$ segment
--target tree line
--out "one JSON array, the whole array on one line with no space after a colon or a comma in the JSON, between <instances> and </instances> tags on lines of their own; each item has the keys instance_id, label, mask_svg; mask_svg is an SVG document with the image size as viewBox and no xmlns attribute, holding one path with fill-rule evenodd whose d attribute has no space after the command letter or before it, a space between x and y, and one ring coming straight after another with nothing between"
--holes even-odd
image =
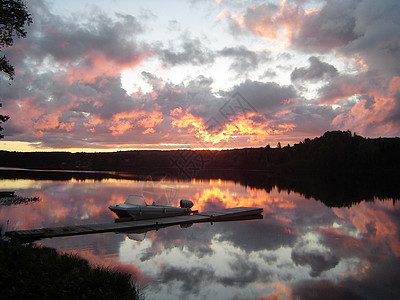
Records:
<instances>
[{"instance_id":1,"label":"tree line","mask_svg":"<svg viewBox=\"0 0 400 300\"><path fill-rule=\"evenodd\" d=\"M368 139L347 131L332 131L314 139L307 139L297 144L280 148L265 147L216 151L204 151L177 150L167 151L143 150L108 153L32 152L16 152L0 151L0 167L48 170L44 172L9 170L0 170L0 178L29 178L49 180L68 180L72 178L79 180L91 179L100 180L107 178L126 178L142 180L157 180L166 177L188 180L192 178L232 180L248 187L263 189L268 192L275 188L299 193L306 197L320 200L328 206L348 206L367 200L372 201L376 199L392 199L394 203L400 199L400 192L398 188L400 159L400 138L386 138ZM60 172L55 170L71 170L68 172Z\"/></svg>"},{"instance_id":2,"label":"tree line","mask_svg":"<svg viewBox=\"0 0 400 300\"><path fill-rule=\"evenodd\" d=\"M360 176L375 176L375 174L397 176L400 163L400 138L378 138L374 139L362 137L349 131L329 131L322 136L311 140L307 139L297 144L280 148L272 148L268 146L260 148L251 148L224 150L172 150L168 151L158 150L144 150L122 151L107 153L34 152L18 152L0 151L0 166L22 168L37 169L78 170L133 172L147 174L158 171L171 175L179 175L179 172L185 172L184 176L190 176L213 170L251 170L264 171L276 175L295 176L299 174L320 174L330 177L349 175Z\"/></svg>"}]
</instances>

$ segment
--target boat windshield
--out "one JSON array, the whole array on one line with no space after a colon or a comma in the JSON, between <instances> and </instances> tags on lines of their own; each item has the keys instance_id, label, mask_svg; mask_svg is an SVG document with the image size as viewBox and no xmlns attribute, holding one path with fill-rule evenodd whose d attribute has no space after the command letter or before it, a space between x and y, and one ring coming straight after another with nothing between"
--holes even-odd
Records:
<instances>
[{"instance_id":1,"label":"boat windshield","mask_svg":"<svg viewBox=\"0 0 400 300\"><path fill-rule=\"evenodd\" d=\"M147 204L143 196L139 195L129 195L126 200L125 203L128 204L132 204L147 205Z\"/></svg>"}]
</instances>

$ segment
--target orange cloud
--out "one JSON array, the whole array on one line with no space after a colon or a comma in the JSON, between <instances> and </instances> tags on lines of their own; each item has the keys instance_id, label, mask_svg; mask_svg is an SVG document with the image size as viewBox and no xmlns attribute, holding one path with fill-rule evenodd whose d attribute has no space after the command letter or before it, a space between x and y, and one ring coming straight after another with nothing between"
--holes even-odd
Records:
<instances>
[{"instance_id":1,"label":"orange cloud","mask_svg":"<svg viewBox=\"0 0 400 300\"><path fill-rule=\"evenodd\" d=\"M235 119L230 123L226 123L217 133L213 133L207 130L207 127L204 121L200 118L193 115L187 111L183 113L181 108L176 108L169 113L175 118L172 122L172 126L180 128L186 128L188 132L208 143L216 144L222 141L228 142L232 136L246 136L250 135L249 142L260 141L271 135L280 134L291 130L296 127L294 124L272 125L272 121L267 119L262 115L255 113L249 113L245 115L237 115Z\"/></svg>"},{"instance_id":2,"label":"orange cloud","mask_svg":"<svg viewBox=\"0 0 400 300\"><path fill-rule=\"evenodd\" d=\"M58 118L59 118L58 114L54 113L52 114L48 114L43 116L37 120L38 121L34 123L34 128L36 133L40 135L43 135L43 130L48 130L53 129L58 127L60 123L59 122Z\"/></svg>"},{"instance_id":3,"label":"orange cloud","mask_svg":"<svg viewBox=\"0 0 400 300\"><path fill-rule=\"evenodd\" d=\"M264 4L262 5L258 5L248 9L244 16L234 18L238 26L245 27L257 36L266 38L276 43L285 47L289 46L289 42L298 30L302 19L306 15L315 14L319 10L310 10L306 12L297 6L288 4L286 0L282 0L276 10L272 9L268 6Z\"/></svg>"},{"instance_id":4,"label":"orange cloud","mask_svg":"<svg viewBox=\"0 0 400 300\"><path fill-rule=\"evenodd\" d=\"M134 126L131 122L127 121L121 121L117 123L109 127L109 128L112 132L113 135L121 135L127 131L134 128Z\"/></svg>"},{"instance_id":5,"label":"orange cloud","mask_svg":"<svg viewBox=\"0 0 400 300\"><path fill-rule=\"evenodd\" d=\"M154 133L156 131L152 128L147 128L146 130L141 133L145 135L146 134Z\"/></svg>"},{"instance_id":6,"label":"orange cloud","mask_svg":"<svg viewBox=\"0 0 400 300\"><path fill-rule=\"evenodd\" d=\"M203 211L207 205L211 203L227 208L238 207L242 206L247 207L264 207L264 213L271 213L281 209L288 210L295 209L296 205L292 200L279 194L280 193L274 191L269 194L265 194L265 192L261 190L250 190L247 195L236 195L235 192L228 188L224 189L217 187L203 189L201 193L196 193L195 197L196 209ZM288 217L283 221L286 223L292 222Z\"/></svg>"},{"instance_id":7,"label":"orange cloud","mask_svg":"<svg viewBox=\"0 0 400 300\"><path fill-rule=\"evenodd\" d=\"M292 290L290 286L286 285L283 284L277 281L269 283L269 286L274 290L265 296L257 297L257 300L284 300L282 299L290 300L294 299L292 294Z\"/></svg>"},{"instance_id":8,"label":"orange cloud","mask_svg":"<svg viewBox=\"0 0 400 300\"><path fill-rule=\"evenodd\" d=\"M142 127L147 129L142 133L145 134L154 133L155 131L153 127L159 124L163 121L162 113L157 111L150 112L144 111L138 111L132 110L134 111L118 113L114 115L113 119L114 123L109 128L112 132L113 135L120 135L131 129Z\"/></svg>"}]
</instances>

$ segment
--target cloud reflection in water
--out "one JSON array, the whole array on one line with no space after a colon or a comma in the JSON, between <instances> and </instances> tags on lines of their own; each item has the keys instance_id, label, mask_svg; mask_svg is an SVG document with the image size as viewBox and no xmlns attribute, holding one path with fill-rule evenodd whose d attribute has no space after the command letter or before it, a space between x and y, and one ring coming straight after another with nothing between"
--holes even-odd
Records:
<instances>
[{"instance_id":1,"label":"cloud reflection in water","mask_svg":"<svg viewBox=\"0 0 400 300\"><path fill-rule=\"evenodd\" d=\"M331 297L362 299L387 298L398 298L400 294L400 231L399 206L393 206L392 201L363 202L350 208L329 208L320 202L304 198L298 194L274 189L269 193L263 190L246 188L233 182L210 180L186 182L166 181L153 183L127 180L77 181L73 180L65 182L25 180L1 180L2 187L15 189L17 194L27 196L40 196L40 203L0 208L0 217L4 226L9 219L9 230L65 225L112 222L114 217L107 207L111 204L123 202L128 194L143 194L150 200L165 201L175 206L181 198L193 200L200 211L226 207L245 206L264 207L264 220L194 225L186 229L173 227L147 233L146 239L140 242L131 240L124 235L112 233L44 240L38 243L57 248L62 251L72 251L86 258L94 264L102 264L133 273L148 286L146 292L149 298L212 298L216 299L245 298L273 299L288 298L313 299Z\"/></svg>"}]
</instances>

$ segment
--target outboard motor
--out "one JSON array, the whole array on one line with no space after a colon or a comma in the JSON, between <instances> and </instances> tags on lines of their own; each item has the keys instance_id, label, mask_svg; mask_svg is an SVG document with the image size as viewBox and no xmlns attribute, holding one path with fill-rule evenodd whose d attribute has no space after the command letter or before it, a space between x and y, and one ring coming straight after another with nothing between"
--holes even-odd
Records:
<instances>
[{"instance_id":1,"label":"outboard motor","mask_svg":"<svg viewBox=\"0 0 400 300\"><path fill-rule=\"evenodd\" d=\"M188 208L188 209L192 208L194 204L193 203L191 200L181 199L180 202L180 207L183 208Z\"/></svg>"}]
</instances>

